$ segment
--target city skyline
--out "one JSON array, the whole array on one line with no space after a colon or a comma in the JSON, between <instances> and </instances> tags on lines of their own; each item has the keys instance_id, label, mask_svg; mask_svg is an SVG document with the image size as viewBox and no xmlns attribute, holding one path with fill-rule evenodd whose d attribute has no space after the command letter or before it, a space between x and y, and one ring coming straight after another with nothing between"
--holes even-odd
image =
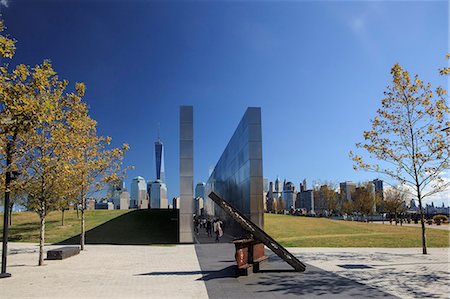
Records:
<instances>
[{"instance_id":1,"label":"city skyline","mask_svg":"<svg viewBox=\"0 0 450 299\"><path fill-rule=\"evenodd\" d=\"M437 69L448 64L444 57L448 49L448 2L413 2L277 3L208 3L184 3L116 2L107 4L99 2L46 2L10 1L8 6L1 9L9 34L18 40L18 51L10 64L23 63L33 65L47 58L51 59L57 72L72 85L83 80L87 86L86 100L98 125L99 133L113 137L114 146L128 141L132 148L125 158L125 164L136 166L125 180L129 189L131 179L139 175L151 181L155 167L150 151L156 138L153 127L161 122L161 135L165 145L166 175L169 200L179 194L177 129L178 109L179 104L193 105L196 114L194 152L194 182L207 181L209 167L216 164L242 114L247 107L258 106L262 109L263 175L272 179L279 175L297 184L300 180L365 181L375 179L378 175L354 171L348 153L362 137L362 131L368 128L390 79L389 70L397 61L413 74L418 73L424 81L445 86L446 80L438 76ZM449 192L425 200L437 204L447 201ZM400 35L393 28L403 31Z\"/></svg>"}]
</instances>

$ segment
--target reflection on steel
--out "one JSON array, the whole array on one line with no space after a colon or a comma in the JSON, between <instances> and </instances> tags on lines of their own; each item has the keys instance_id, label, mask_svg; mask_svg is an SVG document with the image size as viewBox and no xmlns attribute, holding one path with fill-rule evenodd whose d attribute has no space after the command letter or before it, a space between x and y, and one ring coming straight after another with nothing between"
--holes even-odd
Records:
<instances>
[{"instance_id":1,"label":"reflection on steel","mask_svg":"<svg viewBox=\"0 0 450 299\"><path fill-rule=\"evenodd\" d=\"M223 199L213 192L209 193L209 197L227 213L248 232L252 234L254 238L258 239L268 247L276 254L290 265L297 271L301 272L305 271L306 266L273 239L244 215Z\"/></svg>"}]
</instances>

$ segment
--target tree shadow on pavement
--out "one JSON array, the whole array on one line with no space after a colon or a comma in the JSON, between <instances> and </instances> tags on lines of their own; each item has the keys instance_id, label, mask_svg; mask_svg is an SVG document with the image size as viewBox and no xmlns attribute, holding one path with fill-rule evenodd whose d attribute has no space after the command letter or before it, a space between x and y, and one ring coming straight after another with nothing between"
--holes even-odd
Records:
<instances>
[{"instance_id":1,"label":"tree shadow on pavement","mask_svg":"<svg viewBox=\"0 0 450 299\"><path fill-rule=\"evenodd\" d=\"M275 293L287 295L314 297L319 297L323 296L327 297L346 298L352 297L357 298L395 298L395 296L357 282L317 268L307 264L307 272L299 273L293 273L290 269L280 273L275 273L280 270L271 270L267 276L264 272L254 281L247 284L257 287L256 293Z\"/></svg>"},{"instance_id":2,"label":"tree shadow on pavement","mask_svg":"<svg viewBox=\"0 0 450 299\"><path fill-rule=\"evenodd\" d=\"M177 271L157 272L153 272L138 274L135 275L140 276L163 276L172 275L177 276L202 275L202 277L197 279L198 280L207 281L215 279L228 278L236 278L236 266L232 265L234 266L229 266L220 270L212 271Z\"/></svg>"}]
</instances>

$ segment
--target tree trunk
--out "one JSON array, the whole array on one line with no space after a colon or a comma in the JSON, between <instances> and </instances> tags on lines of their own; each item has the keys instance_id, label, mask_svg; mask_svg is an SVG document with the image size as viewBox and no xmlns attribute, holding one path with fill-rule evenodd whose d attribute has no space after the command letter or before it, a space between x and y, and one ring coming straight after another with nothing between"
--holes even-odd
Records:
<instances>
[{"instance_id":1,"label":"tree trunk","mask_svg":"<svg viewBox=\"0 0 450 299\"><path fill-rule=\"evenodd\" d=\"M41 211L40 214L40 229L39 248L39 260L38 265L41 266L43 265L44 251L45 230L45 213Z\"/></svg>"},{"instance_id":2,"label":"tree trunk","mask_svg":"<svg viewBox=\"0 0 450 299\"><path fill-rule=\"evenodd\" d=\"M422 205L422 200L420 196L419 195L418 201L419 199L419 206L421 222L422 234L422 246L423 254L427 254L426 234L425 229L424 213Z\"/></svg>"},{"instance_id":3,"label":"tree trunk","mask_svg":"<svg viewBox=\"0 0 450 299\"><path fill-rule=\"evenodd\" d=\"M398 224L397 211L396 213L395 211L395 225L399 225Z\"/></svg>"},{"instance_id":4,"label":"tree trunk","mask_svg":"<svg viewBox=\"0 0 450 299\"><path fill-rule=\"evenodd\" d=\"M60 211L62 212L61 219L61 226L64 226L64 213L65 209L64 208Z\"/></svg>"},{"instance_id":5,"label":"tree trunk","mask_svg":"<svg viewBox=\"0 0 450 299\"><path fill-rule=\"evenodd\" d=\"M80 242L81 250L84 250L85 240L85 221L84 206L85 202L84 195L82 199L81 216L81 231Z\"/></svg>"}]
</instances>

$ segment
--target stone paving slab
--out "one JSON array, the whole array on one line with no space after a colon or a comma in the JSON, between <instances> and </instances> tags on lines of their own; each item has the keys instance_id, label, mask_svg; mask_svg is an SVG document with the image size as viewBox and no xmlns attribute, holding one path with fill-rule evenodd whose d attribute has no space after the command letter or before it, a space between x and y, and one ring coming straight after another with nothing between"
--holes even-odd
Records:
<instances>
[{"instance_id":1,"label":"stone paving slab","mask_svg":"<svg viewBox=\"0 0 450 299\"><path fill-rule=\"evenodd\" d=\"M45 260L46 266L37 267L38 251L37 244L9 243L8 272L12 274L12 278L0 279L0 298L167 298L207 298L207 293L193 245L161 246L94 245L87 245L86 250L77 255L64 260ZM154 272L163 272L163 275L150 275ZM46 246L46 250L62 246ZM173 274L181 271L186 271L184 275Z\"/></svg>"},{"instance_id":2,"label":"stone paving slab","mask_svg":"<svg viewBox=\"0 0 450 299\"><path fill-rule=\"evenodd\" d=\"M428 248L429 255L422 255L422 248L289 248L289 250L299 258L318 268L334 273L338 275L390 293L401 298L449 298L450 290L450 263L449 248ZM345 265L368 266L362 269L354 268L345 268Z\"/></svg>"}]
</instances>

